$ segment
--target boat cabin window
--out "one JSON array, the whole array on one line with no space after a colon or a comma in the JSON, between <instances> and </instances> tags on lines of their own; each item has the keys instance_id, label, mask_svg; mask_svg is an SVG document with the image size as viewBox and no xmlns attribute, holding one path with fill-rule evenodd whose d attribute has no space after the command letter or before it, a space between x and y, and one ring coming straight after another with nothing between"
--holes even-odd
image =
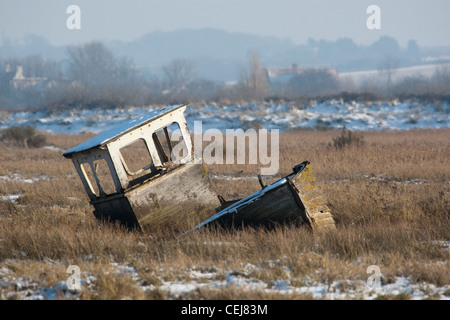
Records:
<instances>
[{"instance_id":1,"label":"boat cabin window","mask_svg":"<svg viewBox=\"0 0 450 320\"><path fill-rule=\"evenodd\" d=\"M188 156L188 152L185 141L182 136L180 128L178 123L174 122L168 126L160 129L153 133L152 137L159 156L162 164L164 165L172 163L178 164L181 160Z\"/></svg>"},{"instance_id":2,"label":"boat cabin window","mask_svg":"<svg viewBox=\"0 0 450 320\"><path fill-rule=\"evenodd\" d=\"M137 183L146 179L153 175L156 171L154 167L153 162L146 143L144 139L140 138L129 144L119 150L120 154L120 158L123 166L129 178L130 185Z\"/></svg>"},{"instance_id":3,"label":"boat cabin window","mask_svg":"<svg viewBox=\"0 0 450 320\"><path fill-rule=\"evenodd\" d=\"M88 184L90 190L92 194L96 197L104 197L108 195L116 193L116 189L111 173L110 169L105 159L98 159L96 160L87 162L80 164L83 174Z\"/></svg>"}]
</instances>

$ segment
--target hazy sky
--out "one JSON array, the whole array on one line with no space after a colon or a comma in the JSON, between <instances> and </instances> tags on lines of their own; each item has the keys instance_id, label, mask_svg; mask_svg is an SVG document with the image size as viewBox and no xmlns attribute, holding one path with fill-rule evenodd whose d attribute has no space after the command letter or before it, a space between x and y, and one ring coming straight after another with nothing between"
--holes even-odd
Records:
<instances>
[{"instance_id":1,"label":"hazy sky","mask_svg":"<svg viewBox=\"0 0 450 320\"><path fill-rule=\"evenodd\" d=\"M95 39L130 41L155 30L168 31L180 29L218 28L231 32L241 32L258 35L288 38L298 44L304 44L309 38L331 40L347 37L352 38L357 44L371 44L382 35L389 35L398 40L401 46L405 46L408 40L413 39L421 46L450 45L450 1L446 0L391 0L385 1L345 0L318 0L312 1L290 0L129 0L93 0L89 1L43 0L0 0L0 37L21 38L26 34L36 34L44 36L54 45L76 44ZM66 21L69 16L65 11L70 4L77 4L81 10L81 30L69 30L66 26ZM370 15L366 11L367 7L374 4L381 8L381 30L369 30L366 26L366 21Z\"/></svg>"}]
</instances>

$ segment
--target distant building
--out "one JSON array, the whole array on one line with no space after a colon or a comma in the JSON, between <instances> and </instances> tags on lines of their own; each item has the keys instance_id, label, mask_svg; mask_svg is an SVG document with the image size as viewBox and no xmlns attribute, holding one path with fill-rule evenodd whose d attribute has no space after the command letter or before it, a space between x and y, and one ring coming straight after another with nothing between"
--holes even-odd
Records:
<instances>
[{"instance_id":1,"label":"distant building","mask_svg":"<svg viewBox=\"0 0 450 320\"><path fill-rule=\"evenodd\" d=\"M16 73L12 80L12 83L15 89L23 89L36 86L38 85L42 85L47 79L46 78L34 77L24 77L23 72L23 68L20 64L17 67Z\"/></svg>"},{"instance_id":2,"label":"distant building","mask_svg":"<svg viewBox=\"0 0 450 320\"><path fill-rule=\"evenodd\" d=\"M339 80L339 74L337 68L299 68L295 62L291 68L266 68L267 76L269 82L274 83L285 83L289 81L293 76L300 75L306 72L326 73L332 76L337 80Z\"/></svg>"}]
</instances>

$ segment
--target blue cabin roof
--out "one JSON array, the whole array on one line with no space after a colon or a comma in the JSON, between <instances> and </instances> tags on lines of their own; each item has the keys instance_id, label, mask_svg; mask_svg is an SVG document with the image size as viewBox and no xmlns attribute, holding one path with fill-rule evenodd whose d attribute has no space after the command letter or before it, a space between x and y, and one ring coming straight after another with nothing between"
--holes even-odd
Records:
<instances>
[{"instance_id":1,"label":"blue cabin roof","mask_svg":"<svg viewBox=\"0 0 450 320\"><path fill-rule=\"evenodd\" d=\"M160 110L156 110L140 116L136 118L128 120L108 130L101 133L70 149L63 154L63 157L70 158L72 154L85 151L102 146L124 134L149 122L186 105L187 104L174 106L166 107Z\"/></svg>"}]
</instances>

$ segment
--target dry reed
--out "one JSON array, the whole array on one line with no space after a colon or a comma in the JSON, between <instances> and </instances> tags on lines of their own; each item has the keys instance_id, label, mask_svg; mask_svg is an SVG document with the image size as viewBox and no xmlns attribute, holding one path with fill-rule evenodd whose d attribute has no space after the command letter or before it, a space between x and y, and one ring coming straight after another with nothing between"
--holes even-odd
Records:
<instances>
[{"instance_id":1,"label":"dry reed","mask_svg":"<svg viewBox=\"0 0 450 320\"><path fill-rule=\"evenodd\" d=\"M70 161L61 156L65 150L85 140L89 136L47 135L47 140L54 148L21 149L0 145L0 196L18 194L17 201L0 200L0 267L9 268L14 274L33 277L40 283L52 284L67 277L63 267L74 263L96 278L90 290L84 290L79 299L166 299L171 296L157 287L162 281L187 280L193 268L214 269L216 279L223 279L230 270L271 284L276 279L288 279L294 284L301 284L310 279L327 283L340 279L367 279L366 267L373 264L382 266L384 282L399 276L409 276L415 281L425 281L439 285L449 285L448 249L438 244L450 241L450 172L447 167L450 159L449 130L427 130L363 132L365 145L337 149L329 146L339 131L297 130L280 135L280 172L267 183L291 172L293 166L308 159L337 222L337 232L317 235L302 227L282 226L270 230L251 228L240 230L202 229L184 236L163 230L154 235L130 232L95 220L89 201ZM206 165L214 190L227 198L245 196L261 188L256 178L261 166L248 165ZM229 288L218 291L202 289L178 298L251 299L277 299L277 294L251 293ZM132 265L141 280L155 289L144 292L136 289L136 281L125 275L119 276L110 271L112 262ZM251 272L244 270L247 264L261 266ZM311 297L294 294L283 298L302 299ZM229 175L242 179L229 180L219 177ZM0 295L11 288L0 287Z\"/></svg>"}]
</instances>

